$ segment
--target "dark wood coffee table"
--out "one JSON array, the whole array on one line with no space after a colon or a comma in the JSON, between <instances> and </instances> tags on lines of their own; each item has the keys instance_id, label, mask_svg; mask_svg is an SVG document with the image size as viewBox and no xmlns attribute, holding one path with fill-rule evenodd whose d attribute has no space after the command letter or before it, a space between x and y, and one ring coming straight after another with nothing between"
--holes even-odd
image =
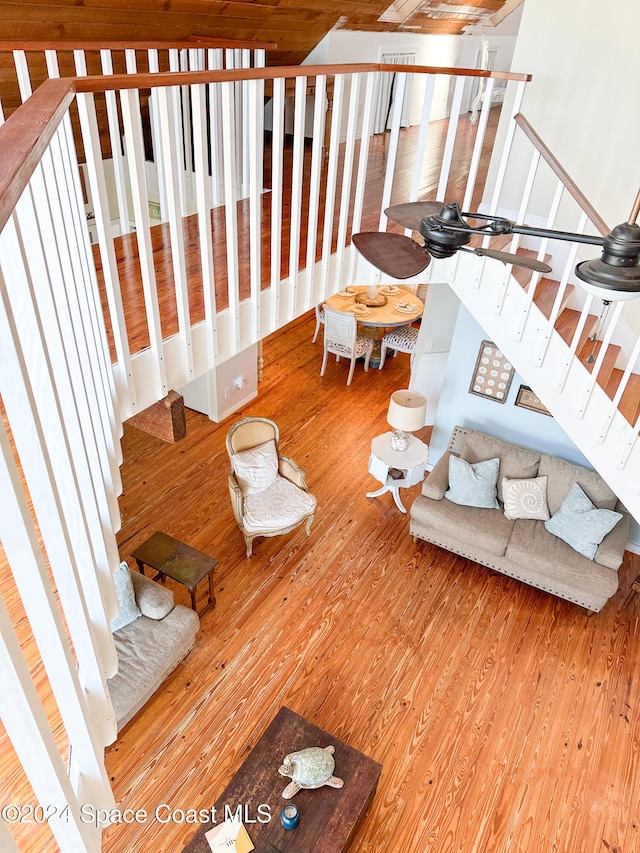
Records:
<instances>
[{"instance_id":1,"label":"dark wood coffee table","mask_svg":"<svg viewBox=\"0 0 640 853\"><path fill-rule=\"evenodd\" d=\"M213 573L218 560L162 532L156 532L131 554L136 561L139 570L143 575L145 564L157 572L156 579L166 576L187 587L190 594L192 610L196 611L196 587L204 578L208 576L209 595L207 604L199 615L203 615L210 608L216 606L213 587Z\"/></svg>"},{"instance_id":2,"label":"dark wood coffee table","mask_svg":"<svg viewBox=\"0 0 640 853\"><path fill-rule=\"evenodd\" d=\"M221 823L226 814L235 815L239 806L243 815L243 821L257 853L342 853L348 849L365 814L371 804L382 768L380 764L336 738L284 706L278 713L214 805L215 823ZM320 789L299 791L292 800L284 800L281 795L289 780L277 772L286 754L306 747L335 745L335 774L344 780L344 788L336 789L326 786ZM202 826L182 853L212 853L204 834L215 824L211 822ZM300 822L295 830L285 830L280 823L281 808L288 802L294 802L300 812ZM259 817L265 814L270 814L269 822L260 822Z\"/></svg>"}]
</instances>

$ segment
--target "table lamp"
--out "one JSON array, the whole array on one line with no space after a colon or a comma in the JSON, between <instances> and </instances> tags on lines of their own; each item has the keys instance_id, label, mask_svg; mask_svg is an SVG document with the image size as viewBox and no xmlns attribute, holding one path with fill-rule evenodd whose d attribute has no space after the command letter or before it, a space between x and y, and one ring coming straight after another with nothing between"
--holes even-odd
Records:
<instances>
[{"instance_id":1,"label":"table lamp","mask_svg":"<svg viewBox=\"0 0 640 853\"><path fill-rule=\"evenodd\" d=\"M425 396L418 392L410 390L398 390L393 393L390 400L387 418L388 423L394 428L390 443L392 450L403 451L407 449L409 441L409 433L421 429L425 424L427 401Z\"/></svg>"}]
</instances>

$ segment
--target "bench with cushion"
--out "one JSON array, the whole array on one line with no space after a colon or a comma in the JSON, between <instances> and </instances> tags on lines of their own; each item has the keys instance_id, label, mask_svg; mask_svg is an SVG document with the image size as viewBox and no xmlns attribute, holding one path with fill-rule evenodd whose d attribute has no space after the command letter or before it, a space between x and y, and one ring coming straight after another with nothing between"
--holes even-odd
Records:
<instances>
[{"instance_id":1,"label":"bench with cushion","mask_svg":"<svg viewBox=\"0 0 640 853\"><path fill-rule=\"evenodd\" d=\"M194 610L174 603L173 592L138 572L130 572L128 564L122 563L115 576L116 588L120 605L120 616L111 624L118 658L118 671L107 683L119 732L148 700L194 645L200 621Z\"/></svg>"}]
</instances>

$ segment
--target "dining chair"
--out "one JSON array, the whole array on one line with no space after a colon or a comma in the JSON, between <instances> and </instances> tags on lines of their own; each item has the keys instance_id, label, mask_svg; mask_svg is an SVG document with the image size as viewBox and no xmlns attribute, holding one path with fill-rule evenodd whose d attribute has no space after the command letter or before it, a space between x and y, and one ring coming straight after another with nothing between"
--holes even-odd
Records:
<instances>
[{"instance_id":1,"label":"dining chair","mask_svg":"<svg viewBox=\"0 0 640 853\"><path fill-rule=\"evenodd\" d=\"M316 305L315 310L316 325L312 341L312 343L315 343L317 339L321 325L325 322L324 306L322 305Z\"/></svg>"},{"instance_id":2,"label":"dining chair","mask_svg":"<svg viewBox=\"0 0 640 853\"><path fill-rule=\"evenodd\" d=\"M350 367L346 385L351 384L357 358L364 358L364 372L368 371L369 364L374 344L373 340L358 333L356 316L350 312L333 309L325 305L324 309L325 315L324 346L323 360L320 375L324 377L329 352L335 354L337 362L342 356L350 358Z\"/></svg>"},{"instance_id":3,"label":"dining chair","mask_svg":"<svg viewBox=\"0 0 640 853\"><path fill-rule=\"evenodd\" d=\"M412 364L417 342L419 332L418 328L410 325L396 327L384 335L381 341L381 353L379 369L383 368L385 361L387 349L394 350L394 358L398 352L410 353L410 364Z\"/></svg>"},{"instance_id":4,"label":"dining chair","mask_svg":"<svg viewBox=\"0 0 640 853\"><path fill-rule=\"evenodd\" d=\"M316 506L316 497L308 491L305 471L292 459L281 454L279 446L279 429L275 421L262 417L245 417L231 426L226 437L226 447L231 463L228 482L234 516L245 540L247 559L252 556L253 541L257 536L270 537L287 533L306 522L306 533L310 534Z\"/></svg>"}]
</instances>

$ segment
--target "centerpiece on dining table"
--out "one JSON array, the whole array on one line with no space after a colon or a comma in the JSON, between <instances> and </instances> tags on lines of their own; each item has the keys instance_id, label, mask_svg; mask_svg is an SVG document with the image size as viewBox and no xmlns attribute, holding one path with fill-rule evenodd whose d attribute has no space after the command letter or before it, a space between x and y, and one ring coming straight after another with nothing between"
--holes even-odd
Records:
<instances>
[{"instance_id":1,"label":"centerpiece on dining table","mask_svg":"<svg viewBox=\"0 0 640 853\"><path fill-rule=\"evenodd\" d=\"M379 307L385 305L388 301L387 296L379 292L377 285L369 285L366 290L358 293L355 297L355 301L370 307Z\"/></svg>"}]
</instances>

